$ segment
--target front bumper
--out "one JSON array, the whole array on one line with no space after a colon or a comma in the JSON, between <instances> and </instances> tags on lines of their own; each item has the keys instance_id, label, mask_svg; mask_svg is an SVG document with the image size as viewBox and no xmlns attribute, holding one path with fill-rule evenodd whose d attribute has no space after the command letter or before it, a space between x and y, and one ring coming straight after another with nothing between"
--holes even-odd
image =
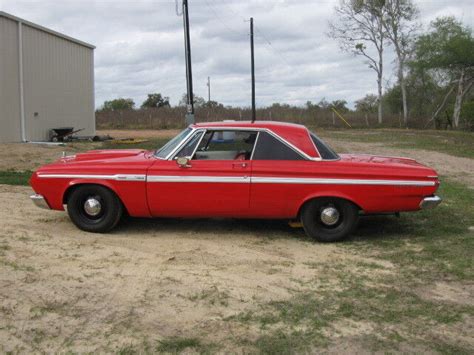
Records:
<instances>
[{"instance_id":1,"label":"front bumper","mask_svg":"<svg viewBox=\"0 0 474 355\"><path fill-rule=\"evenodd\" d=\"M30 198L37 207L45 209L51 209L48 204L46 200L42 195L38 194L33 194L35 195L31 195Z\"/></svg>"},{"instance_id":2,"label":"front bumper","mask_svg":"<svg viewBox=\"0 0 474 355\"><path fill-rule=\"evenodd\" d=\"M434 208L442 202L442 199L438 196L428 196L430 197L425 197L420 203L419 207L421 208L419 209L430 209Z\"/></svg>"}]
</instances>

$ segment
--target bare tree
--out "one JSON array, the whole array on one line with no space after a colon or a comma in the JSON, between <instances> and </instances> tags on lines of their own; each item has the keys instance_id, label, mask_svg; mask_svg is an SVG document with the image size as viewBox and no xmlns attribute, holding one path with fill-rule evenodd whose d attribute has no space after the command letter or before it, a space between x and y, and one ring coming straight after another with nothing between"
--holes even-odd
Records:
<instances>
[{"instance_id":1,"label":"bare tree","mask_svg":"<svg viewBox=\"0 0 474 355\"><path fill-rule=\"evenodd\" d=\"M384 48L387 44L387 33L384 23L384 18L386 17L385 0L342 0L339 6L335 6L335 17L337 20L329 22L330 31L329 36L339 41L342 50L346 51L358 56L363 56L367 61L368 66L375 71L377 75L378 97L378 122L382 124L383 64L383 54Z\"/></svg>"},{"instance_id":2,"label":"bare tree","mask_svg":"<svg viewBox=\"0 0 474 355\"><path fill-rule=\"evenodd\" d=\"M402 96L403 119L406 126L408 122L408 116L407 95L405 79L405 67L406 61L412 47L414 36L417 26L414 22L418 14L418 10L411 0L385 0L385 15L383 23L388 37L394 47L397 57L398 64L397 69L397 74Z\"/></svg>"}]
</instances>

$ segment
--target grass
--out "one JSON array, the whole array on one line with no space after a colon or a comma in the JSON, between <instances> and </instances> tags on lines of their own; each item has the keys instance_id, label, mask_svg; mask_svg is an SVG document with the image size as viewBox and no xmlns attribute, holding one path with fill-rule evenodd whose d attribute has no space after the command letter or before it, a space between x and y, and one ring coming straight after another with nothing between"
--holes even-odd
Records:
<instances>
[{"instance_id":1,"label":"grass","mask_svg":"<svg viewBox=\"0 0 474 355\"><path fill-rule=\"evenodd\" d=\"M14 270L16 271L20 271L31 272L35 271L35 268L31 266L22 265L17 263L18 262L0 259L0 265L2 265L10 267Z\"/></svg>"},{"instance_id":2,"label":"grass","mask_svg":"<svg viewBox=\"0 0 474 355\"><path fill-rule=\"evenodd\" d=\"M157 345L155 350L159 352L168 353L172 353L174 354L179 353L187 349L191 348L201 353L205 352L206 346L202 344L200 340L195 338L170 337L159 341Z\"/></svg>"},{"instance_id":3,"label":"grass","mask_svg":"<svg viewBox=\"0 0 474 355\"><path fill-rule=\"evenodd\" d=\"M356 336L363 348L372 351L388 350L401 351L400 344L408 344L420 347L429 352L452 353L469 353L469 347L463 342L454 342L439 338L433 331L443 326L450 327L461 323L466 316L474 316L474 307L468 304L445 302L420 296L422 288L432 288L433 283L440 282L456 283L463 285L474 278L474 235L467 228L474 224L474 191L461 184L444 180L439 193L445 200L437 209L402 215L400 219L393 217L374 217L362 220L360 228L351 241L337 245L349 252L393 265L393 272L384 273L386 269L383 264L368 262L337 261L304 263L309 269L318 269L317 278L301 284L302 288L286 300L269 302L259 305L257 312L245 312L229 317L228 321L257 326L260 331L254 341L244 340L245 344L261 353L304 353L326 348L331 343L333 334L338 332L338 322L349 320L358 324L368 324L373 329L367 335Z\"/></svg>"},{"instance_id":4,"label":"grass","mask_svg":"<svg viewBox=\"0 0 474 355\"><path fill-rule=\"evenodd\" d=\"M345 141L369 143L382 143L388 147L411 149L420 149L440 152L461 157L474 158L474 134L470 132L454 131L413 130L380 129L376 130L350 130L324 131L318 132L323 138L327 137Z\"/></svg>"},{"instance_id":5,"label":"grass","mask_svg":"<svg viewBox=\"0 0 474 355\"><path fill-rule=\"evenodd\" d=\"M215 305L228 306L229 293L220 291L214 286L209 289L204 290L198 293L193 294L187 297L191 301L196 302L200 301L204 301L211 305Z\"/></svg>"},{"instance_id":6,"label":"grass","mask_svg":"<svg viewBox=\"0 0 474 355\"><path fill-rule=\"evenodd\" d=\"M6 170L4 171L0 171L0 184L15 185L23 186L28 185L28 182L33 172L28 170L24 171L20 171Z\"/></svg>"},{"instance_id":7,"label":"grass","mask_svg":"<svg viewBox=\"0 0 474 355\"><path fill-rule=\"evenodd\" d=\"M356 248L363 253L387 260L402 268L407 277L410 275L415 278L422 277L426 280L435 280L448 277L453 280L469 280L474 278L474 236L468 228L474 226L474 190L466 187L462 184L442 179L441 186L437 193L445 200L435 209L413 213L403 214L401 219L396 219L389 217L370 217L363 219L351 243L342 245L350 249Z\"/></svg>"}]
</instances>

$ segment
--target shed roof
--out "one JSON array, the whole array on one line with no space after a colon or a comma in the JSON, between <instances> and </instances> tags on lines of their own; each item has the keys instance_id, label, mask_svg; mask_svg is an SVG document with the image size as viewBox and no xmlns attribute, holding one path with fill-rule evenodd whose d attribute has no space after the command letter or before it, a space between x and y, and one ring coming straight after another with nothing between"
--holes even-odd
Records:
<instances>
[{"instance_id":1,"label":"shed roof","mask_svg":"<svg viewBox=\"0 0 474 355\"><path fill-rule=\"evenodd\" d=\"M19 22L28 26L50 34L64 39L91 49L95 49L96 47L91 44L82 41L68 36L64 34L55 31L39 25L23 19L2 11L0 11L0 17L4 17L10 19L14 21Z\"/></svg>"}]
</instances>

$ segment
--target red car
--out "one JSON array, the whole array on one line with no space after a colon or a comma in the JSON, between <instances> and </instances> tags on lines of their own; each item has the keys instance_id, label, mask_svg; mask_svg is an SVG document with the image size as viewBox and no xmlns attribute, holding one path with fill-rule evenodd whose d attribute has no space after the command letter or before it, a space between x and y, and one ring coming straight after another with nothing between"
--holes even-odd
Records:
<instances>
[{"instance_id":1,"label":"red car","mask_svg":"<svg viewBox=\"0 0 474 355\"><path fill-rule=\"evenodd\" d=\"M328 242L341 240L353 231L360 215L395 213L431 208L439 204L442 200L434 195L439 185L437 173L432 169L407 158L346 154L337 154L312 132L302 125L263 121L253 123L247 122L228 121L191 125L156 151L132 150L97 150L61 158L56 162L42 167L33 174L30 183L36 194L30 197L39 207L63 211L65 205L72 221L80 229L91 232L106 232L115 227L124 213L134 217L211 217L299 219L308 235L320 241Z\"/></svg>"}]
</instances>

